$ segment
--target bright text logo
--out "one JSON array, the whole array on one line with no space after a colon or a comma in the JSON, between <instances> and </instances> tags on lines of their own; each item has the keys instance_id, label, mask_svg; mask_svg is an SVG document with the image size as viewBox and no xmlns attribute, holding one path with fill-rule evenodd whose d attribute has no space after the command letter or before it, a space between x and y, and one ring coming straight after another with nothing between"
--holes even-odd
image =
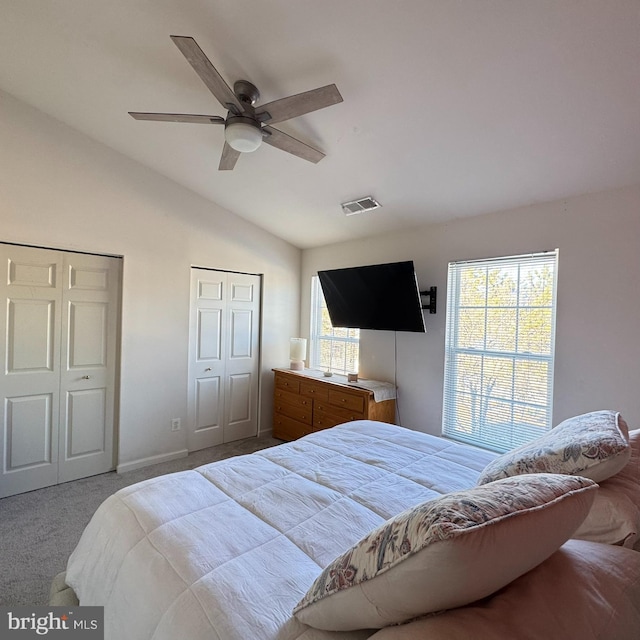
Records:
<instances>
[{"instance_id":1,"label":"bright text logo","mask_svg":"<svg viewBox=\"0 0 640 640\"><path fill-rule=\"evenodd\" d=\"M104 612L103 607L24 607L0 607L0 640L24 640L41 638L45 637L49 640L104 640Z\"/></svg>"}]
</instances>

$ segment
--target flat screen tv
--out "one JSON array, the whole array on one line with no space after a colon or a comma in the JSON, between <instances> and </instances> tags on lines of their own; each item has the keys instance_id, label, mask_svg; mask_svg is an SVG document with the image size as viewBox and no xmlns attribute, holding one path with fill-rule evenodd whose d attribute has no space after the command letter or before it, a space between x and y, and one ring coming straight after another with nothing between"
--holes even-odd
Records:
<instances>
[{"instance_id":1,"label":"flat screen tv","mask_svg":"<svg viewBox=\"0 0 640 640\"><path fill-rule=\"evenodd\" d=\"M420 294L412 260L401 262L319 271L318 275L333 327L343 327L365 329L418 332L425 332L425 327Z\"/></svg>"}]
</instances>

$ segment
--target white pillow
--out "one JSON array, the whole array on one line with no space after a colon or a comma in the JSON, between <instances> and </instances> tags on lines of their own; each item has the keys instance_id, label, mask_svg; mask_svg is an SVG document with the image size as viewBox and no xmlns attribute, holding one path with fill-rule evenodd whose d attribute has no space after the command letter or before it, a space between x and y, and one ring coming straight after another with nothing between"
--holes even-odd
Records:
<instances>
[{"instance_id":1,"label":"white pillow","mask_svg":"<svg viewBox=\"0 0 640 640\"><path fill-rule=\"evenodd\" d=\"M376 529L326 567L293 611L301 622L320 629L345 630L376 628L403 622L423 614L464 605L489 595L544 561L570 537L588 513L598 487L593 481L581 477L551 474L533 474L513 477L428 501L398 515Z\"/></svg>"},{"instance_id":2,"label":"white pillow","mask_svg":"<svg viewBox=\"0 0 640 640\"><path fill-rule=\"evenodd\" d=\"M640 542L640 430L629 431L629 440L631 455L628 463L620 472L601 483L590 512L584 522L574 534L573 538L608 544L614 544L637 549Z\"/></svg>"},{"instance_id":3,"label":"white pillow","mask_svg":"<svg viewBox=\"0 0 640 640\"><path fill-rule=\"evenodd\" d=\"M638 529L638 509L629 499L626 495L607 489L601 485L597 493L593 504L587 517L572 536L573 539L623 546L632 548L637 539Z\"/></svg>"},{"instance_id":4,"label":"white pillow","mask_svg":"<svg viewBox=\"0 0 640 640\"><path fill-rule=\"evenodd\" d=\"M583 414L564 421L544 435L518 448L501 455L486 466L478 481L479 485L502 478L516 475L541 472L580 475L600 482L616 474L628 463L631 452L628 440L628 426L617 411L604 410Z\"/></svg>"}]
</instances>

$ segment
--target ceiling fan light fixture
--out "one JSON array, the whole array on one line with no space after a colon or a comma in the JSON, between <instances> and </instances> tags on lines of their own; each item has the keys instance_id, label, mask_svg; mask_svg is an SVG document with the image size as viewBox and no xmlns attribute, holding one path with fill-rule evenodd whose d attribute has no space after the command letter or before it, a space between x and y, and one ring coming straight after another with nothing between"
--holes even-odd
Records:
<instances>
[{"instance_id":1,"label":"ceiling fan light fixture","mask_svg":"<svg viewBox=\"0 0 640 640\"><path fill-rule=\"evenodd\" d=\"M252 152L258 149L261 145L263 139L261 126L248 118L242 117L233 117L228 119L225 128L225 138L227 143L235 150L243 153Z\"/></svg>"}]
</instances>

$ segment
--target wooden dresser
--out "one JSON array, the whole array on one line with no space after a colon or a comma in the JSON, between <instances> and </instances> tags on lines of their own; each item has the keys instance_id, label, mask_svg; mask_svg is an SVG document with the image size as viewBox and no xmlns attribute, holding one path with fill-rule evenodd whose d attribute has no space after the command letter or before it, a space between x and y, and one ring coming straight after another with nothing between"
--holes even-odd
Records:
<instances>
[{"instance_id":1,"label":"wooden dresser","mask_svg":"<svg viewBox=\"0 0 640 640\"><path fill-rule=\"evenodd\" d=\"M368 419L391 423L395 423L395 399L386 399L376 402L373 390L347 383L345 376L323 377L321 372L309 371L294 371L286 369L275 369L273 437L284 440L293 440L313 432L353 420ZM369 383L383 385L374 381L362 381L363 386ZM386 385L392 389L395 397L395 389L390 385Z\"/></svg>"}]
</instances>

